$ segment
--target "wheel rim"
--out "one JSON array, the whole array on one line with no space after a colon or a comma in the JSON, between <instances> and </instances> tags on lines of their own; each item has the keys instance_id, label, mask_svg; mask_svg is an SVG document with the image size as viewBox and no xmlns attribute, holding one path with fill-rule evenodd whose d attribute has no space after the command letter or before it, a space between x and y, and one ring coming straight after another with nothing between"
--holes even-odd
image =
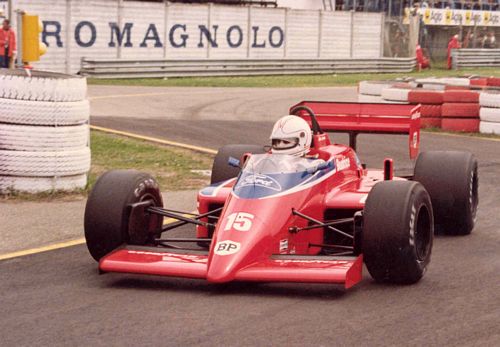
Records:
<instances>
[{"instance_id":1,"label":"wheel rim","mask_svg":"<svg viewBox=\"0 0 500 347\"><path fill-rule=\"evenodd\" d=\"M431 221L429 211L424 204L419 210L417 217L415 235L415 247L417 259L420 261L424 261L427 257L430 250L430 243L432 235Z\"/></svg>"},{"instance_id":2,"label":"wheel rim","mask_svg":"<svg viewBox=\"0 0 500 347\"><path fill-rule=\"evenodd\" d=\"M161 230L163 217L159 215L147 213L145 214L149 214L148 222L145 226L144 232L139 234L130 235L126 229L124 238L125 236L126 243L141 245L152 243L154 238L159 235L161 235ZM162 206L161 202L151 193L147 192L139 197L138 202L152 201L153 206Z\"/></svg>"},{"instance_id":3,"label":"wheel rim","mask_svg":"<svg viewBox=\"0 0 500 347\"><path fill-rule=\"evenodd\" d=\"M154 215L156 216L151 216L154 218L150 218L148 228L147 230L149 235L157 231L158 225L159 223L161 228L161 224L160 220L163 219L158 215ZM153 201L153 206L159 206L161 205L159 201L151 194L147 193L142 196L141 197L139 201L141 202L146 201L148 200Z\"/></svg>"}]
</instances>

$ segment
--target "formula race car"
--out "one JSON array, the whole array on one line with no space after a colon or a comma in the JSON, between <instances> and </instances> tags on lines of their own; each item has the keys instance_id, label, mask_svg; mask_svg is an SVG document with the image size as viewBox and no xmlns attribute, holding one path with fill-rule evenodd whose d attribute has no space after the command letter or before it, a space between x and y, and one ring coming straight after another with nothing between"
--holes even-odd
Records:
<instances>
[{"instance_id":1,"label":"formula race car","mask_svg":"<svg viewBox=\"0 0 500 347\"><path fill-rule=\"evenodd\" d=\"M85 236L90 255L98 261L100 272L118 272L205 279L210 282L255 281L337 283L349 288L361 280L363 262L375 281L405 284L419 282L429 264L435 230L457 235L469 234L474 227L478 202L478 163L471 153L442 151L418 153L420 138L420 106L395 104L365 104L303 101L290 109L291 119L278 121L272 133L283 134L272 138L272 146L232 145L221 148L214 159L210 184L198 193L198 213L186 212L164 208L158 184L149 174L130 170L109 171L99 178L88 199L85 212ZM393 176L393 160L385 159L381 170L366 168L355 153L356 138L359 133L408 134L410 158L417 158L413 175L401 177ZM186 224L195 224L197 233L191 237L167 237L168 231ZM326 132L348 132L351 146L332 144ZM298 135L288 136L287 124L296 124L307 123L307 129L299 129ZM176 220L164 226L163 217ZM301 147L301 153L292 152Z\"/></svg>"}]
</instances>

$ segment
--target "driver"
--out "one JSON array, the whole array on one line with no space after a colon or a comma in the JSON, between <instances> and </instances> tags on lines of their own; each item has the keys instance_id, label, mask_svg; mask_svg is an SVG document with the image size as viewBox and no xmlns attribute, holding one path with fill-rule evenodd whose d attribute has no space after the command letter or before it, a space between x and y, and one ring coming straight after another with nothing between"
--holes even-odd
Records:
<instances>
[{"instance_id":1,"label":"driver","mask_svg":"<svg viewBox=\"0 0 500 347\"><path fill-rule=\"evenodd\" d=\"M296 156L304 156L309 152L312 139L312 132L307 122L298 116L288 115L279 119L274 126L270 137L272 144L271 152L274 154L286 154Z\"/></svg>"},{"instance_id":2,"label":"driver","mask_svg":"<svg viewBox=\"0 0 500 347\"><path fill-rule=\"evenodd\" d=\"M281 118L275 123L270 137L271 141L271 153L276 154L283 154L307 158L306 156L310 150L312 139L312 133L311 129L306 121L300 117L292 115L288 115ZM312 157L308 160L304 160L303 163L304 169L309 170L324 164L324 160Z\"/></svg>"}]
</instances>

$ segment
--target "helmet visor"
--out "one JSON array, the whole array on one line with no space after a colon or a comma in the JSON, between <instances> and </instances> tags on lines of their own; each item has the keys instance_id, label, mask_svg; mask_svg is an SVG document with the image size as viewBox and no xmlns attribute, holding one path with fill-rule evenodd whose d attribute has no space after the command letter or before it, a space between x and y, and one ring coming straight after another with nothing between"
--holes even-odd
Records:
<instances>
[{"instance_id":1,"label":"helmet visor","mask_svg":"<svg viewBox=\"0 0 500 347\"><path fill-rule=\"evenodd\" d=\"M276 150L284 150L293 148L298 145L299 139L297 138L281 138L279 139L272 139L272 148Z\"/></svg>"}]
</instances>

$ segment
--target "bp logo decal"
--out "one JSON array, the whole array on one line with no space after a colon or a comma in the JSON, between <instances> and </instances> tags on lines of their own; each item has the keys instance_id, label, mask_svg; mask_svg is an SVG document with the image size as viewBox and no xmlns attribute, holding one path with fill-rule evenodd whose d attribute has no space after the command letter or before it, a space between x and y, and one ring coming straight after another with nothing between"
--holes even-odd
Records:
<instances>
[{"instance_id":1,"label":"bp logo decal","mask_svg":"<svg viewBox=\"0 0 500 347\"><path fill-rule=\"evenodd\" d=\"M215 247L214 254L222 256L229 255L237 253L240 249L241 245L240 243L229 240L224 240L226 241L221 241L216 244Z\"/></svg>"}]
</instances>

